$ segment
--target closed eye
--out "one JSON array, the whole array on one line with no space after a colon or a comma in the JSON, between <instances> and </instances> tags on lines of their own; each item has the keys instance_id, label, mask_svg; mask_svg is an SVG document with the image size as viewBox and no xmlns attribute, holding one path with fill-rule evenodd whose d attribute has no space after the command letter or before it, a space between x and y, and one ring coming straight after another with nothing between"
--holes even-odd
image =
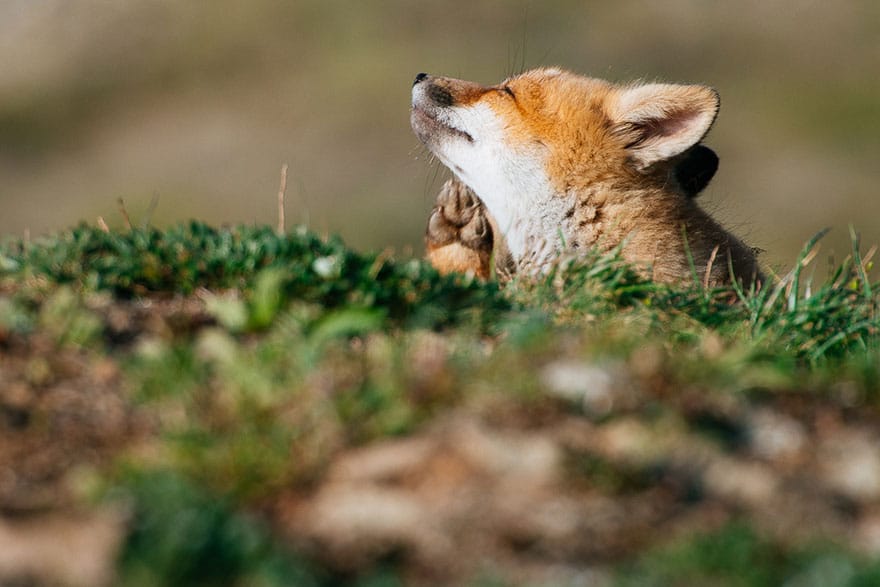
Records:
<instances>
[{"instance_id":1,"label":"closed eye","mask_svg":"<svg viewBox=\"0 0 880 587\"><path fill-rule=\"evenodd\" d=\"M515 94L509 86L505 85L501 89L513 99L515 100L516 98Z\"/></svg>"}]
</instances>

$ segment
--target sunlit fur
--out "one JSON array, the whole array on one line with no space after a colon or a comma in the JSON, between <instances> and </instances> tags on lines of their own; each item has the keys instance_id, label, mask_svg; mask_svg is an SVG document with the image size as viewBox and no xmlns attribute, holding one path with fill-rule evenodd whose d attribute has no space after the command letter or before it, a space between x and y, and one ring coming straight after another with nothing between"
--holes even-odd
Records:
<instances>
[{"instance_id":1,"label":"sunlit fur","mask_svg":"<svg viewBox=\"0 0 880 587\"><path fill-rule=\"evenodd\" d=\"M753 251L723 229L682 192L672 175L676 157L703 139L715 118L719 103L716 91L698 85L640 84L621 86L553 68L529 71L491 87L443 77L427 77L413 86L412 128L431 151L477 194L489 211L515 262L546 263L557 250L596 247L607 250L624 242L623 257L645 268L656 281L681 282L691 278L688 248L702 279L711 285L729 281L728 256L737 277L747 283L760 276ZM714 263L708 262L717 246Z\"/></svg>"}]
</instances>

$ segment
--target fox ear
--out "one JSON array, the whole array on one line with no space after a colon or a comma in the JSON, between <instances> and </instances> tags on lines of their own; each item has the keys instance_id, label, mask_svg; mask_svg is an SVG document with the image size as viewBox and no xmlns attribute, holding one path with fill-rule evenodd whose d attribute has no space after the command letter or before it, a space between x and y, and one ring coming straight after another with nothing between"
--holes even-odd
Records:
<instances>
[{"instance_id":1,"label":"fox ear","mask_svg":"<svg viewBox=\"0 0 880 587\"><path fill-rule=\"evenodd\" d=\"M639 169L644 169L655 163L678 155L699 142L706 134L714 121L720 105L719 96L714 89L705 86L693 85L648 84L622 89L613 105L610 114L615 125L615 132L625 139L627 149Z\"/></svg>"}]
</instances>

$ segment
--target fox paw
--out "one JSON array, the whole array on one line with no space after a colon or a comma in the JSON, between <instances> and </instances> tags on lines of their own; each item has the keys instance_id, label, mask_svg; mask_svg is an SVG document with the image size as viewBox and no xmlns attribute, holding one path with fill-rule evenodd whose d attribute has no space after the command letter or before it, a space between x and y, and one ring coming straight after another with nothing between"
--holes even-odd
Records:
<instances>
[{"instance_id":1,"label":"fox paw","mask_svg":"<svg viewBox=\"0 0 880 587\"><path fill-rule=\"evenodd\" d=\"M429 260L436 269L442 273L457 272L472 273L483 279L489 278L493 239L492 228L482 203L469 188L457 180L451 179L445 183L437 197L426 229L426 245Z\"/></svg>"}]
</instances>

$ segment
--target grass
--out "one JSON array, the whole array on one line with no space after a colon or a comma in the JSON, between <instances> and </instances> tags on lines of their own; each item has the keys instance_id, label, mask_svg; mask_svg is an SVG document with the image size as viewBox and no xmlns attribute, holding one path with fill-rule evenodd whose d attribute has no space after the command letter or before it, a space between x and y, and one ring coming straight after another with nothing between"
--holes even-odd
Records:
<instances>
[{"instance_id":1,"label":"grass","mask_svg":"<svg viewBox=\"0 0 880 587\"><path fill-rule=\"evenodd\" d=\"M619 584L623 587L688 586L753 587L787 585L860 586L876 585L880 578L880 564L849 555L831 545L819 545L792 550L785 550L759 536L747 526L739 523L732 523L712 533L702 534L650 553L635 564L621 572Z\"/></svg>"},{"instance_id":2,"label":"grass","mask_svg":"<svg viewBox=\"0 0 880 587\"><path fill-rule=\"evenodd\" d=\"M880 386L878 284L871 280L870 252L863 256L854 232L852 253L822 285L807 277L821 234L808 242L791 270L760 290L659 285L643 278L613 253L560 262L537 280L516 280L505 288L460 276L441 276L423 262L354 252L337 239L322 239L300 228L282 236L265 227L216 228L193 222L171 228L106 232L85 225L33 242L10 241L0 246L0 350L37 347L35 340L47 339L51 348L72 349L92 361L108 360L119 365L127 401L152 422L149 456L124 450L99 469L98 499L132 502L134 522L118 568L125 584L292 584L328 585L338 581L397 585L394 569L344 577L302 557L276 538L259 507L287 489L318 483L332 458L348 447L413 433L442 413L488 405L514 405L536 414L548 408L590 415L588 405L550 399L540 375L547 364L561 358L587 364L623 364L653 390L650 410L678 411L686 401L677 389L699 390L708 397L798 395L877 410ZM825 584L866 585L878 572L876 566L835 547L806 552L762 538L745 523L613 564L622 585L712 584L731 585L812 584L826 572L843 579ZM571 467L606 492L641 490L652 483L652 475L586 455L574 455Z\"/></svg>"},{"instance_id":3,"label":"grass","mask_svg":"<svg viewBox=\"0 0 880 587\"><path fill-rule=\"evenodd\" d=\"M273 301L264 297L268 295L319 303L326 308L347 307L369 307L387 313L391 319L412 325L441 326L471 311L482 308L489 312L504 309L503 301L492 286L486 286L458 276L442 278L425 265L417 262L392 263L383 255L360 255L346 249L338 239L323 240L304 230L281 238L267 227L237 227L230 229L215 229L201 223L194 222L164 231L153 229L134 230L124 233L110 233L84 225L62 234L28 245L20 243L7 246L0 261L7 274L33 275L60 285L72 284L89 291L106 291L118 297L155 294L190 294L198 288L217 290L238 289L257 295L254 318L266 322L271 318ZM260 281L261 272L274 271L278 283Z\"/></svg>"}]
</instances>

